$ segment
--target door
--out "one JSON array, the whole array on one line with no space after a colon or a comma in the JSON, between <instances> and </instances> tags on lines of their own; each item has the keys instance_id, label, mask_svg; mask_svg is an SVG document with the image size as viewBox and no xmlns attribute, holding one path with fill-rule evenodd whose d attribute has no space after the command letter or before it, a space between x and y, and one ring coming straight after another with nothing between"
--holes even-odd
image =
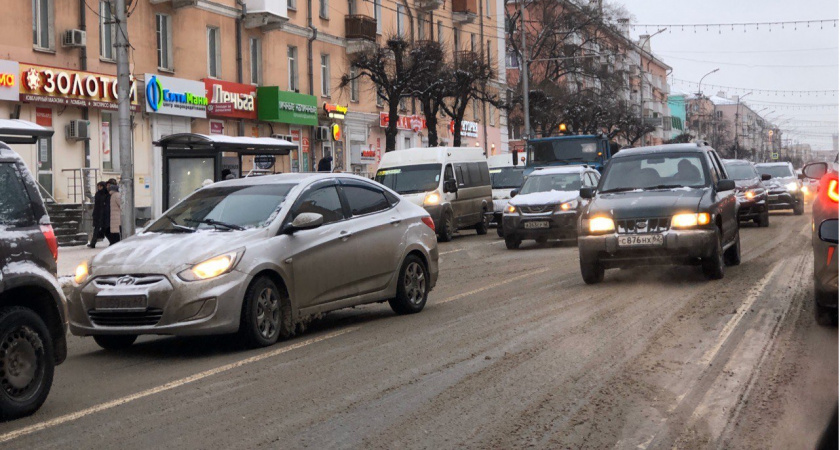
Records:
<instances>
[{"instance_id":1,"label":"door","mask_svg":"<svg viewBox=\"0 0 840 450\"><path fill-rule=\"evenodd\" d=\"M456 226L461 227L468 221L464 218L469 214L470 206L470 186L469 169L467 163L455 163L453 166L455 177L458 187L458 191L452 204L453 214L454 212Z\"/></svg>"},{"instance_id":2,"label":"door","mask_svg":"<svg viewBox=\"0 0 840 450\"><path fill-rule=\"evenodd\" d=\"M54 196L53 171L53 162L52 141L52 137L47 137L38 139L37 150L37 172L38 182L50 196ZM68 198L71 198L73 192L67 192ZM74 202L81 201L78 199L73 199Z\"/></svg>"},{"instance_id":3,"label":"door","mask_svg":"<svg viewBox=\"0 0 840 450\"><path fill-rule=\"evenodd\" d=\"M711 177L712 190L714 194L713 202L714 201L723 226L722 237L724 242L730 242L735 236L738 226L736 198L733 191L717 191L716 186L717 182L725 177L722 167L716 160L711 152L706 152L707 160Z\"/></svg>"}]
</instances>

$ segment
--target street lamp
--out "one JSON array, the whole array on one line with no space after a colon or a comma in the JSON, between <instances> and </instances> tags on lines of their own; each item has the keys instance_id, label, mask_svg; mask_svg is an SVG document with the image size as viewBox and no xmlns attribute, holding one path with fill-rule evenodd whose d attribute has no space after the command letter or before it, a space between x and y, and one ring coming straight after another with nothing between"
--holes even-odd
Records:
<instances>
[{"instance_id":1,"label":"street lamp","mask_svg":"<svg viewBox=\"0 0 840 450\"><path fill-rule=\"evenodd\" d=\"M702 91L701 86L704 79L708 76L719 71L721 69L717 68L707 73L702 77L701 78L698 84L698 97L702 97Z\"/></svg>"},{"instance_id":2,"label":"street lamp","mask_svg":"<svg viewBox=\"0 0 840 450\"><path fill-rule=\"evenodd\" d=\"M640 96L640 115L643 128L644 126L644 93L643 89L644 85L644 68L642 62L642 57L644 52L644 48L652 37L662 33L667 30L667 28L663 28L648 36L640 45L640 59L639 68L640 84L639 88ZM641 146L646 146L646 135L644 132L641 137Z\"/></svg>"},{"instance_id":3,"label":"street lamp","mask_svg":"<svg viewBox=\"0 0 840 450\"><path fill-rule=\"evenodd\" d=\"M752 94L752 91L742 96L738 96L738 101L736 105L735 120L735 154L734 156L737 160L740 147L741 130L743 129L739 121L739 117L740 105L742 99Z\"/></svg>"}]
</instances>

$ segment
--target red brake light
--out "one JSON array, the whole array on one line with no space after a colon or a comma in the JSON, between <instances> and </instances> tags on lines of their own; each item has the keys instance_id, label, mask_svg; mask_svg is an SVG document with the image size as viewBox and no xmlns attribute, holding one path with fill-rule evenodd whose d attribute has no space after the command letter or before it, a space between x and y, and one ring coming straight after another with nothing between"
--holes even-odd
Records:
<instances>
[{"instance_id":1,"label":"red brake light","mask_svg":"<svg viewBox=\"0 0 840 450\"><path fill-rule=\"evenodd\" d=\"M427 225L434 233L435 229L435 225L433 219L429 216L423 216L422 219L423 223Z\"/></svg>"},{"instance_id":2,"label":"red brake light","mask_svg":"<svg viewBox=\"0 0 840 450\"><path fill-rule=\"evenodd\" d=\"M48 246L55 260L57 261L58 255L58 244L56 236L53 229L51 225L41 225L40 228L44 236Z\"/></svg>"},{"instance_id":3,"label":"red brake light","mask_svg":"<svg viewBox=\"0 0 840 450\"><path fill-rule=\"evenodd\" d=\"M830 200L836 203L840 200L840 194L838 191L838 179L835 178L828 180L828 185L826 190L826 194Z\"/></svg>"}]
</instances>

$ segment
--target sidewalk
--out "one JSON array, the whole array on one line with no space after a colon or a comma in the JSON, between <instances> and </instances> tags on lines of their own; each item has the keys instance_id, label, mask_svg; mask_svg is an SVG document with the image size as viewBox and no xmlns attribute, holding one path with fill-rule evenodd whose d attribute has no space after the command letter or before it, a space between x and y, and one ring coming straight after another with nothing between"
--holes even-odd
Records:
<instances>
[{"instance_id":1,"label":"sidewalk","mask_svg":"<svg viewBox=\"0 0 840 450\"><path fill-rule=\"evenodd\" d=\"M96 248L92 249L84 246L59 247L57 265L58 265L57 272L58 277L69 276L73 276L78 265L85 260L90 259L104 249L108 247L107 241L98 243Z\"/></svg>"}]
</instances>

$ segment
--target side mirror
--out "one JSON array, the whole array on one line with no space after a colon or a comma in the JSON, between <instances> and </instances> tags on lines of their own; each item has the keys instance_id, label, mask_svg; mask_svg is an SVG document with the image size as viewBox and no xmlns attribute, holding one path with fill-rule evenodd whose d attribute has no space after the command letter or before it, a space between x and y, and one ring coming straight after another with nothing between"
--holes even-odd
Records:
<instances>
[{"instance_id":1,"label":"side mirror","mask_svg":"<svg viewBox=\"0 0 840 450\"><path fill-rule=\"evenodd\" d=\"M453 179L449 179L451 180L446 180L444 181L444 185L443 187L444 193L456 193L458 190L457 181Z\"/></svg>"},{"instance_id":2,"label":"side mirror","mask_svg":"<svg viewBox=\"0 0 840 450\"><path fill-rule=\"evenodd\" d=\"M515 190L511 190L510 195L511 198L516 197L514 196L518 195L519 191L518 189L513 189Z\"/></svg>"},{"instance_id":3,"label":"side mirror","mask_svg":"<svg viewBox=\"0 0 840 450\"><path fill-rule=\"evenodd\" d=\"M760 178L762 182L763 181L767 181L771 179L773 177L769 174L761 174Z\"/></svg>"},{"instance_id":4,"label":"side mirror","mask_svg":"<svg viewBox=\"0 0 840 450\"><path fill-rule=\"evenodd\" d=\"M735 181L730 179L722 179L717 182L716 186L716 190L719 191L727 191L734 190L736 187Z\"/></svg>"},{"instance_id":5,"label":"side mirror","mask_svg":"<svg viewBox=\"0 0 840 450\"><path fill-rule=\"evenodd\" d=\"M798 172L797 177L799 180L803 180L807 178L805 174L803 173L799 173Z\"/></svg>"},{"instance_id":6,"label":"side mirror","mask_svg":"<svg viewBox=\"0 0 840 450\"><path fill-rule=\"evenodd\" d=\"M594 198L595 188L591 187L584 187L580 189L579 194L581 198L586 199L590 199Z\"/></svg>"},{"instance_id":7,"label":"side mirror","mask_svg":"<svg viewBox=\"0 0 840 450\"><path fill-rule=\"evenodd\" d=\"M822 178L828 171L828 164L824 162L816 162L804 166L802 170L805 177L818 180Z\"/></svg>"},{"instance_id":8,"label":"side mirror","mask_svg":"<svg viewBox=\"0 0 840 450\"><path fill-rule=\"evenodd\" d=\"M322 215L317 213L308 213L304 212L297 215L292 222L288 225L284 231L288 234L301 230L313 229L322 225L324 219Z\"/></svg>"},{"instance_id":9,"label":"side mirror","mask_svg":"<svg viewBox=\"0 0 840 450\"><path fill-rule=\"evenodd\" d=\"M820 225L819 230L819 234L820 240L833 244L838 244L838 219L829 219L823 221Z\"/></svg>"}]
</instances>

